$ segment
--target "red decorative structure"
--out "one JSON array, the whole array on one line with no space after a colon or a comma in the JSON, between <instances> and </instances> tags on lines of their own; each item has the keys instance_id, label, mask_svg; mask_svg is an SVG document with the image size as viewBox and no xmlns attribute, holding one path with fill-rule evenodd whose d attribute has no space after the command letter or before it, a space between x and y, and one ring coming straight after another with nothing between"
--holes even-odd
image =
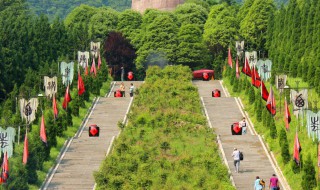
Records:
<instances>
[{"instance_id":1,"label":"red decorative structure","mask_svg":"<svg viewBox=\"0 0 320 190\"><path fill-rule=\"evenodd\" d=\"M128 80L132 81L134 78L133 72L131 71L129 72L128 73L128 78L127 76Z\"/></svg>"},{"instance_id":2,"label":"red decorative structure","mask_svg":"<svg viewBox=\"0 0 320 190\"><path fill-rule=\"evenodd\" d=\"M114 93L114 97L122 97L121 91L120 90L116 90Z\"/></svg>"},{"instance_id":3,"label":"red decorative structure","mask_svg":"<svg viewBox=\"0 0 320 190\"><path fill-rule=\"evenodd\" d=\"M231 126L231 131L232 135L242 135L242 128L239 127L239 123L237 121L235 124L234 122Z\"/></svg>"},{"instance_id":4,"label":"red decorative structure","mask_svg":"<svg viewBox=\"0 0 320 190\"><path fill-rule=\"evenodd\" d=\"M221 97L221 93L219 89L214 89L212 92L212 97Z\"/></svg>"},{"instance_id":5,"label":"red decorative structure","mask_svg":"<svg viewBox=\"0 0 320 190\"><path fill-rule=\"evenodd\" d=\"M206 80L213 79L214 77L214 70L206 69L199 69L201 70L197 70L193 71L193 79L202 79L203 81L204 77L204 73L206 73L208 75L208 79Z\"/></svg>"},{"instance_id":6,"label":"red decorative structure","mask_svg":"<svg viewBox=\"0 0 320 190\"><path fill-rule=\"evenodd\" d=\"M89 127L88 133L89 131L89 137L99 137L99 127L95 124L91 125Z\"/></svg>"}]
</instances>

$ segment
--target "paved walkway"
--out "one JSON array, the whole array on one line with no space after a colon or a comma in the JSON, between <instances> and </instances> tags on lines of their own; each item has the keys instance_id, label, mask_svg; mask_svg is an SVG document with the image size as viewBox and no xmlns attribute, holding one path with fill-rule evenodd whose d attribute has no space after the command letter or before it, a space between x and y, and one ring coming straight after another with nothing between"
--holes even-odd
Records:
<instances>
[{"instance_id":1,"label":"paved walkway","mask_svg":"<svg viewBox=\"0 0 320 190\"><path fill-rule=\"evenodd\" d=\"M126 89L126 97L118 98L114 98L112 89L109 97L102 97L97 100L87 120L84 124L84 127L79 129L79 132L69 141L68 145L57 162L58 163L52 171L47 177L42 189L55 189L59 190L76 189L84 189L86 190L93 189L95 184L93 172L98 170L108 151L114 139L120 132L117 123L120 121L124 121L127 112L131 104L132 100L129 95L130 82L124 82ZM97 124L100 128L100 137L88 137L88 126L91 124ZM143 82L134 81L132 82L137 89ZM115 82L113 86L114 90L119 89L120 82Z\"/></svg>"},{"instance_id":2,"label":"paved walkway","mask_svg":"<svg viewBox=\"0 0 320 190\"><path fill-rule=\"evenodd\" d=\"M222 152L224 156L225 162L228 166L231 177L235 185L238 190L244 190L253 189L254 179L258 176L266 181L267 187L268 187L270 178L272 174L282 175L274 167L271 157L264 147L260 136L256 134L252 127L247 128L247 135L231 135L231 131L230 127L232 123L240 121L243 116L241 109L239 99L232 97L226 97L229 95L223 89L220 81L192 81L198 88L199 93L205 107L206 112L212 127L220 140L222 147ZM244 159L240 165L240 172L236 174L234 168L232 154L234 147L236 147L244 153ZM212 90L216 88L221 90L221 98L213 98L211 95ZM286 185L282 185L286 182L283 178L280 178L281 185L281 189L290 189Z\"/></svg>"}]
</instances>

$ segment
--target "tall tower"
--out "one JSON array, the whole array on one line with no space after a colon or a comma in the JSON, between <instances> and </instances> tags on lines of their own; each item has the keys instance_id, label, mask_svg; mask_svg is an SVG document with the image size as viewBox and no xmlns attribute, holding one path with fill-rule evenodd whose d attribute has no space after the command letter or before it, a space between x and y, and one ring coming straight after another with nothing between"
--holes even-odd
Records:
<instances>
[{"instance_id":1,"label":"tall tower","mask_svg":"<svg viewBox=\"0 0 320 190\"><path fill-rule=\"evenodd\" d=\"M171 10L175 9L177 5L181 4L185 1L183 0L132 0L132 9L135 10L136 10L142 13L148 8L150 8L162 10Z\"/></svg>"}]
</instances>

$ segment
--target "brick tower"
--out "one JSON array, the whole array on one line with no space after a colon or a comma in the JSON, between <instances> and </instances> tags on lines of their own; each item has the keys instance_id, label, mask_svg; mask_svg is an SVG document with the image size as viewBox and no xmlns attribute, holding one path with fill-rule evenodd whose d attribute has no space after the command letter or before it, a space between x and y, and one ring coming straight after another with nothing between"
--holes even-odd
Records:
<instances>
[{"instance_id":1,"label":"brick tower","mask_svg":"<svg viewBox=\"0 0 320 190\"><path fill-rule=\"evenodd\" d=\"M132 0L132 9L135 10L136 10L142 13L148 8L150 8L162 10L171 10L175 9L177 5L181 4L185 1L183 0Z\"/></svg>"}]
</instances>

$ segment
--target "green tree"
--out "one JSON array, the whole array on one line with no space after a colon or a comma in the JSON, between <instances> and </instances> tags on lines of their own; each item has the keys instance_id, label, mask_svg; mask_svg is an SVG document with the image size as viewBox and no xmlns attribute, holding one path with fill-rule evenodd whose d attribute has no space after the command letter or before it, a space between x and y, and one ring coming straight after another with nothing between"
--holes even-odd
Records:
<instances>
[{"instance_id":1,"label":"green tree","mask_svg":"<svg viewBox=\"0 0 320 190\"><path fill-rule=\"evenodd\" d=\"M269 17L273 14L274 8L273 0L255 0L247 13L241 13L246 15L240 23L240 31L241 36L245 39L247 44L249 44L249 47L256 49L262 49L264 48L264 44L266 40L266 34L268 23Z\"/></svg>"},{"instance_id":2,"label":"green tree","mask_svg":"<svg viewBox=\"0 0 320 190\"><path fill-rule=\"evenodd\" d=\"M188 24L186 25L182 25L182 26L179 30L178 36L178 40L179 44L176 53L177 59L176 63L189 66L191 68L195 68L205 67L208 65L210 58L209 53L205 45L202 41L202 33L199 27L199 26L192 24Z\"/></svg>"},{"instance_id":3,"label":"green tree","mask_svg":"<svg viewBox=\"0 0 320 190\"><path fill-rule=\"evenodd\" d=\"M277 137L277 130L274 118L273 117L269 117L271 118L270 121L270 126L269 124L270 131L270 136L272 139L276 139Z\"/></svg>"},{"instance_id":4,"label":"green tree","mask_svg":"<svg viewBox=\"0 0 320 190\"><path fill-rule=\"evenodd\" d=\"M151 24L146 27L146 30L144 42L141 48L137 52L138 56L136 60L137 68L142 67L146 68L146 64L148 65L153 64L157 64L176 63L176 53L178 40L177 39L178 28L176 24L169 14L162 14L157 17L154 20Z\"/></svg>"},{"instance_id":5,"label":"green tree","mask_svg":"<svg viewBox=\"0 0 320 190\"><path fill-rule=\"evenodd\" d=\"M281 128L280 130L279 141L279 145L281 148L281 155L284 163L286 164L290 161L291 157L289 151L289 146L286 132L284 128Z\"/></svg>"},{"instance_id":6,"label":"green tree","mask_svg":"<svg viewBox=\"0 0 320 190\"><path fill-rule=\"evenodd\" d=\"M317 186L316 177L315 179L316 173L315 168L314 168L310 154L309 153L304 163L303 167L303 171L301 185L303 189L312 189Z\"/></svg>"},{"instance_id":7,"label":"green tree","mask_svg":"<svg viewBox=\"0 0 320 190\"><path fill-rule=\"evenodd\" d=\"M96 12L90 19L89 26L88 24L89 30L89 35L93 41L102 41L107 36L110 31L114 31L117 29L118 17L118 12L112 9L103 7L99 8Z\"/></svg>"},{"instance_id":8,"label":"green tree","mask_svg":"<svg viewBox=\"0 0 320 190\"><path fill-rule=\"evenodd\" d=\"M237 23L235 17L235 9L225 4L219 4L221 5L216 5L212 7L207 20L204 27L204 35L203 33L204 42L206 43L213 54L215 56L223 52L226 52L226 50L231 42L231 39L236 39L237 31Z\"/></svg>"},{"instance_id":9,"label":"green tree","mask_svg":"<svg viewBox=\"0 0 320 190\"><path fill-rule=\"evenodd\" d=\"M140 27L141 29L142 20L142 16L139 12L132 10L126 10L120 13L119 14L118 23L117 27L120 32L127 38L131 40L138 34Z\"/></svg>"},{"instance_id":10,"label":"green tree","mask_svg":"<svg viewBox=\"0 0 320 190\"><path fill-rule=\"evenodd\" d=\"M197 25L199 26L201 30L203 30L203 26L207 20L208 12L205 8L199 5L192 3L187 3L179 5L178 6L175 10L175 14L177 17L181 25L192 24Z\"/></svg>"}]
</instances>

